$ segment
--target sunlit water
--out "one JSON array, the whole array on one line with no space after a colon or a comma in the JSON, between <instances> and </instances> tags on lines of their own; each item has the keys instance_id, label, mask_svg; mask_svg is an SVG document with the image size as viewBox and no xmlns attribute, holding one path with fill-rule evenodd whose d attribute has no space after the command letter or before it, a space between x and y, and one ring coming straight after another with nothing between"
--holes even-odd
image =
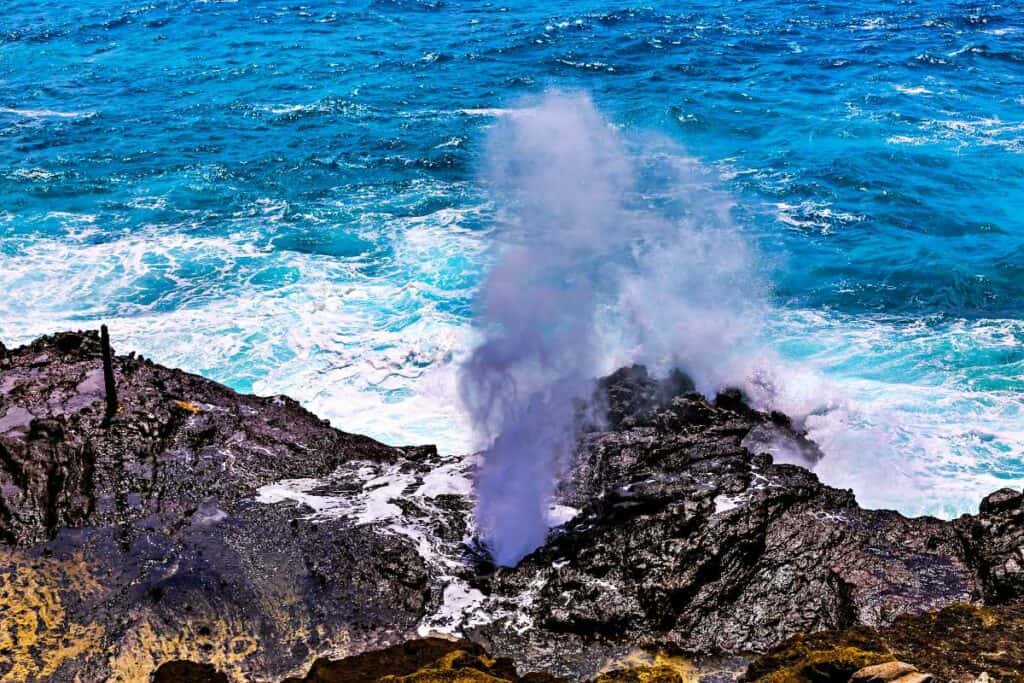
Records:
<instances>
[{"instance_id":1,"label":"sunlit water","mask_svg":"<svg viewBox=\"0 0 1024 683\"><path fill-rule=\"evenodd\" d=\"M242 2L13 0L0 15L0 339L10 345L53 330L110 324L116 345L260 394L288 393L338 426L396 443L433 442L455 452L473 443L456 396L454 377L472 339L472 301L489 261L494 203L479 175L485 130L522 96L551 87L587 90L607 117L625 131L659 133L685 148L732 198L734 219L758 252L773 304L767 344L789 366L789 401L811 413L805 424L829 454L818 470L827 481L854 488L864 503L948 516L972 509L987 490L1024 481L1024 5L956 2L814 3L768 1L629 4L509 2Z\"/></svg>"}]
</instances>

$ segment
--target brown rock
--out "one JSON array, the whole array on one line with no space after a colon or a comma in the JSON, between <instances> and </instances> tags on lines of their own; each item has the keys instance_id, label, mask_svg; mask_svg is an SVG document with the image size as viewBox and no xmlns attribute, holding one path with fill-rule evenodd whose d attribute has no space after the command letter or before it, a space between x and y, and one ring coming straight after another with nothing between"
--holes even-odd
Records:
<instances>
[{"instance_id":1,"label":"brown rock","mask_svg":"<svg viewBox=\"0 0 1024 683\"><path fill-rule=\"evenodd\" d=\"M930 683L934 677L930 674L917 672L915 673L909 673L896 679L893 683Z\"/></svg>"},{"instance_id":2,"label":"brown rock","mask_svg":"<svg viewBox=\"0 0 1024 683\"><path fill-rule=\"evenodd\" d=\"M970 681L981 683L983 677L1001 681L1024 681L1024 618L1024 605L987 608L958 604L928 614L900 616L892 625L876 630L860 626L849 629L795 637L752 662L745 677L746 681L799 682L820 681L821 662L828 662L833 671L837 660L853 661L848 653L860 652L865 657L869 652L879 659L865 662L859 666L904 662L931 673L907 672L890 683L923 683L935 676L948 681ZM852 683L868 683L868 679L857 677Z\"/></svg>"},{"instance_id":3,"label":"brown rock","mask_svg":"<svg viewBox=\"0 0 1024 683\"><path fill-rule=\"evenodd\" d=\"M899 661L894 661L881 664L865 667L855 672L850 679L863 683L891 681L917 671L917 667L911 664Z\"/></svg>"}]
</instances>

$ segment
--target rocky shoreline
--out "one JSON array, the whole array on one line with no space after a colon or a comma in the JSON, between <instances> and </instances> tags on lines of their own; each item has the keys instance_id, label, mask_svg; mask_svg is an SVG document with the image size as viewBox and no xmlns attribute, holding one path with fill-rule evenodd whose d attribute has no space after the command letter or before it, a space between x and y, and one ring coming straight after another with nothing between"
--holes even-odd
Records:
<instances>
[{"instance_id":1,"label":"rocky shoreline","mask_svg":"<svg viewBox=\"0 0 1024 683\"><path fill-rule=\"evenodd\" d=\"M1006 489L986 497L978 514L947 521L859 508L852 493L825 486L805 467L821 454L782 415L756 412L733 390L706 401L679 372L661 381L635 365L600 381L596 394L608 407L608 423L583 428L575 464L552 509L549 541L514 568L494 568L480 550L471 525L473 456L443 456L430 446L395 448L339 431L285 397L256 398L134 355L113 357L119 406L107 420L100 339L93 331L50 335L16 349L0 350L0 681L301 680L608 680L617 669L626 680L846 680L863 666L899 659L940 677L966 681L984 673L999 680L1024 676L1021 604L1024 599L1024 494Z\"/></svg>"}]
</instances>

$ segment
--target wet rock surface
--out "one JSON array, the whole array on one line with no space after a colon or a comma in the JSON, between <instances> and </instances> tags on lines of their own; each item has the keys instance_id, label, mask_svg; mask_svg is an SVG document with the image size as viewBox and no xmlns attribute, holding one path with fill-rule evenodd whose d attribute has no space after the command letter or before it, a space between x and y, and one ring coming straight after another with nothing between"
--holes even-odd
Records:
<instances>
[{"instance_id":1,"label":"wet rock surface","mask_svg":"<svg viewBox=\"0 0 1024 683\"><path fill-rule=\"evenodd\" d=\"M229 506L250 495L253 489L289 473L299 476L323 476L350 458L394 460L404 453L366 438L338 432L287 397L261 398L239 395L204 378L165 368L141 358L117 357L114 364L121 410L109 426L103 426L104 406L103 372L98 335L91 333L65 333L42 339L0 357L0 458L4 496L0 508L0 536L10 544L24 545L52 539L60 528L114 524L153 515L163 524L181 523L209 497Z\"/></svg>"},{"instance_id":2,"label":"wet rock surface","mask_svg":"<svg viewBox=\"0 0 1024 683\"><path fill-rule=\"evenodd\" d=\"M563 495L582 512L515 569L497 571L488 585L493 596L505 596L521 605L514 619L497 620L473 632L497 652L567 676L580 671L592 673L595 662L623 642L646 647L670 647L699 654L760 652L799 632L889 623L894 617L986 597L975 564L956 525L929 518L907 519L895 512L860 510L851 492L825 487L806 468L774 462L770 455L752 453L744 443L751 433L770 429L800 449L789 458L817 452L782 416L757 413L730 391L711 403L695 393L673 394L639 368L627 368L604 381L618 429L584 433L571 487Z\"/></svg>"},{"instance_id":3,"label":"wet rock surface","mask_svg":"<svg viewBox=\"0 0 1024 683\"><path fill-rule=\"evenodd\" d=\"M508 680L526 675L592 680L637 651L685 653L688 669L651 662L643 678L627 665L618 680L661 680L734 679L752 658L802 633L887 633L905 617L962 603L1011 605L1024 599L1024 495L1004 489L985 499L980 514L949 522L860 509L851 493L822 485L808 469L822 454L781 415L756 412L733 390L707 401L680 372L658 381L637 365L599 381L595 401L607 408L608 422L581 426L578 455L552 509L549 541L513 569L489 566L471 522L473 456L444 457L430 447L394 448L334 429L287 398L243 396L208 380L126 355L113 359L120 410L105 425L102 362L96 333L64 333L0 354L0 681L148 681L158 672L192 671L232 681L337 680L358 657L420 642L446 651L393 679L431 670L416 680ZM846 665L849 671L892 660L904 651L885 645ZM471 642L449 650L430 635ZM937 671L929 663L899 656L924 671Z\"/></svg>"}]
</instances>

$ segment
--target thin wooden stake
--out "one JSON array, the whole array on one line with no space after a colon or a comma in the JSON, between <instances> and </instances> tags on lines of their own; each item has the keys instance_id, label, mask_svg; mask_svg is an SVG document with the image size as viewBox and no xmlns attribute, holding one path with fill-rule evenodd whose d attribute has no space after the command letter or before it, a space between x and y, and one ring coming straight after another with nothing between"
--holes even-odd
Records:
<instances>
[{"instance_id":1,"label":"thin wooden stake","mask_svg":"<svg viewBox=\"0 0 1024 683\"><path fill-rule=\"evenodd\" d=\"M109 337L108 329L106 325L101 325L101 346L103 361L103 365L106 400L106 412L104 422L108 424L118 412L118 405L112 359L112 354Z\"/></svg>"}]
</instances>

